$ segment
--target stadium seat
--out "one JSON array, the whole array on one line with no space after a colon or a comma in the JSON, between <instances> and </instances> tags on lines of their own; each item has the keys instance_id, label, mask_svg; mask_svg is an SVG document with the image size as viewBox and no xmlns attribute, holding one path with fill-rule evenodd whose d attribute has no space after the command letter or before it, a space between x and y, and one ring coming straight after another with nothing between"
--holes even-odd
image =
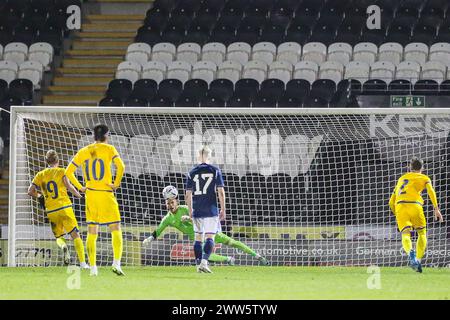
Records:
<instances>
[{"instance_id":1,"label":"stadium seat","mask_svg":"<svg viewBox=\"0 0 450 320\"><path fill-rule=\"evenodd\" d=\"M18 66L15 62L11 61L0 61L0 79L1 79L5 80L8 84L15 79L18 71Z\"/></svg>"},{"instance_id":2,"label":"stadium seat","mask_svg":"<svg viewBox=\"0 0 450 320\"><path fill-rule=\"evenodd\" d=\"M285 95L289 97L298 97L302 100L307 96L309 95L311 87L311 83L306 80L302 79L294 79L292 80L291 80L286 84Z\"/></svg>"},{"instance_id":3,"label":"stadium seat","mask_svg":"<svg viewBox=\"0 0 450 320\"><path fill-rule=\"evenodd\" d=\"M136 97L129 97L129 98L125 100L124 105L126 107L147 107L148 105L148 104L147 100L138 98Z\"/></svg>"},{"instance_id":4,"label":"stadium seat","mask_svg":"<svg viewBox=\"0 0 450 320\"><path fill-rule=\"evenodd\" d=\"M413 42L419 42L429 45L434 44L437 33L437 27L429 25L430 24L420 24L422 23L418 24L413 28L411 40Z\"/></svg>"},{"instance_id":5,"label":"stadium seat","mask_svg":"<svg viewBox=\"0 0 450 320\"><path fill-rule=\"evenodd\" d=\"M19 70L17 74L17 78L27 79L31 81L33 83L34 89L39 90L41 87L41 82L43 75L44 70L43 66L40 62L34 61L28 61L21 63L19 66Z\"/></svg>"},{"instance_id":6,"label":"stadium seat","mask_svg":"<svg viewBox=\"0 0 450 320\"><path fill-rule=\"evenodd\" d=\"M124 104L131 94L133 86L133 84L130 80L126 79L114 79L109 83L107 92L106 93L106 97L113 98L121 101L122 104Z\"/></svg>"},{"instance_id":7,"label":"stadium seat","mask_svg":"<svg viewBox=\"0 0 450 320\"><path fill-rule=\"evenodd\" d=\"M446 79L447 71L447 66L442 63L438 61L427 61L422 67L421 75L421 79L427 79L437 81L435 82L440 83Z\"/></svg>"},{"instance_id":8,"label":"stadium seat","mask_svg":"<svg viewBox=\"0 0 450 320\"><path fill-rule=\"evenodd\" d=\"M140 77L142 67L141 66L141 65L135 62L128 61L124 61L119 64L117 68L116 74L116 78L121 79L127 79L133 83L137 81Z\"/></svg>"},{"instance_id":9,"label":"stadium seat","mask_svg":"<svg viewBox=\"0 0 450 320\"><path fill-rule=\"evenodd\" d=\"M345 69L344 78L347 79L355 79L361 81L359 82L363 82L369 79L370 69L370 67L368 63L361 61L353 61L346 65Z\"/></svg>"},{"instance_id":10,"label":"stadium seat","mask_svg":"<svg viewBox=\"0 0 450 320\"><path fill-rule=\"evenodd\" d=\"M259 82L257 80L248 78L242 78L235 83L235 87L234 94L245 99L248 99L248 101L253 101L256 97L258 94L260 86Z\"/></svg>"},{"instance_id":11,"label":"stadium seat","mask_svg":"<svg viewBox=\"0 0 450 320\"><path fill-rule=\"evenodd\" d=\"M188 62L182 61L175 61L171 63L170 63L167 68L167 78L170 79L177 79L183 83L184 83L188 80L189 80L192 67Z\"/></svg>"},{"instance_id":12,"label":"stadium seat","mask_svg":"<svg viewBox=\"0 0 450 320\"><path fill-rule=\"evenodd\" d=\"M311 96L311 95L307 97L306 98L303 103L303 107L308 108L328 108L329 106L329 102L325 99L319 96Z\"/></svg>"},{"instance_id":13,"label":"stadium seat","mask_svg":"<svg viewBox=\"0 0 450 320\"><path fill-rule=\"evenodd\" d=\"M167 65L169 65L175 59L176 55L176 47L174 44L165 42L161 42L154 45L152 49L152 55L151 60L153 61L157 61L162 62Z\"/></svg>"},{"instance_id":14,"label":"stadium seat","mask_svg":"<svg viewBox=\"0 0 450 320\"><path fill-rule=\"evenodd\" d=\"M208 89L208 83L204 80L196 78L197 79L192 79L187 81L184 85L183 91L180 97L186 97L191 99L192 100L199 102L206 96Z\"/></svg>"},{"instance_id":15,"label":"stadium seat","mask_svg":"<svg viewBox=\"0 0 450 320\"><path fill-rule=\"evenodd\" d=\"M158 83L165 79L166 75L166 71L167 67L166 66L163 62L155 61L149 61L148 63L143 66L142 79L146 79L153 80Z\"/></svg>"},{"instance_id":16,"label":"stadium seat","mask_svg":"<svg viewBox=\"0 0 450 320\"><path fill-rule=\"evenodd\" d=\"M313 61L300 61L294 66L294 70L293 79L303 79L308 81L311 83L315 81L317 79L319 67L317 63Z\"/></svg>"},{"instance_id":17,"label":"stadium seat","mask_svg":"<svg viewBox=\"0 0 450 320\"><path fill-rule=\"evenodd\" d=\"M53 47L48 43L43 42L39 42L37 43L33 43L29 48L28 55L28 59L32 61L36 61L42 64L44 68L44 70L49 71L50 69L50 63L51 63L53 59L54 51Z\"/></svg>"},{"instance_id":18,"label":"stadium seat","mask_svg":"<svg viewBox=\"0 0 450 320\"><path fill-rule=\"evenodd\" d=\"M150 26L141 26L143 27L139 28L137 34L135 38L135 42L142 42L152 46L160 42L161 42L161 35L159 31L154 30L154 28Z\"/></svg>"},{"instance_id":19,"label":"stadium seat","mask_svg":"<svg viewBox=\"0 0 450 320\"><path fill-rule=\"evenodd\" d=\"M447 67L450 66L450 43L446 43L440 42L441 43L436 43L430 47L429 54L429 60L432 61L438 61L446 65Z\"/></svg>"},{"instance_id":20,"label":"stadium seat","mask_svg":"<svg viewBox=\"0 0 450 320\"><path fill-rule=\"evenodd\" d=\"M394 78L396 68L394 64L388 61L377 61L372 64L370 68L370 78L373 79L381 79L388 83L389 82Z\"/></svg>"},{"instance_id":21,"label":"stadium seat","mask_svg":"<svg viewBox=\"0 0 450 320\"><path fill-rule=\"evenodd\" d=\"M275 102L279 100L283 94L285 90L285 86L284 82L278 79L266 79L261 83L260 88L260 92L259 96L265 98L270 102Z\"/></svg>"},{"instance_id":22,"label":"stadium seat","mask_svg":"<svg viewBox=\"0 0 450 320\"><path fill-rule=\"evenodd\" d=\"M104 97L99 103L99 106L103 106L107 107L112 106L110 107L121 106L123 105L121 101L118 99L108 97Z\"/></svg>"},{"instance_id":23,"label":"stadium seat","mask_svg":"<svg viewBox=\"0 0 450 320\"><path fill-rule=\"evenodd\" d=\"M318 79L311 84L311 90L310 95L313 97L320 97L328 101L330 101L337 89L336 84L333 80L325 79Z\"/></svg>"},{"instance_id":24,"label":"stadium seat","mask_svg":"<svg viewBox=\"0 0 450 320\"><path fill-rule=\"evenodd\" d=\"M398 79L406 79L413 83L419 79L420 73L421 68L419 63L414 61L404 61L397 65L395 78Z\"/></svg>"},{"instance_id":25,"label":"stadium seat","mask_svg":"<svg viewBox=\"0 0 450 320\"><path fill-rule=\"evenodd\" d=\"M33 82L27 79L14 79L9 85L9 91L8 93L10 97L16 99L20 100L22 105L32 104L33 94Z\"/></svg>"},{"instance_id":26,"label":"stadium seat","mask_svg":"<svg viewBox=\"0 0 450 320\"><path fill-rule=\"evenodd\" d=\"M267 65L264 61L256 60L252 60L245 64L243 68L242 77L243 78L255 79L256 80L260 83L261 83L266 79L268 66Z\"/></svg>"},{"instance_id":27,"label":"stadium seat","mask_svg":"<svg viewBox=\"0 0 450 320\"><path fill-rule=\"evenodd\" d=\"M226 61L225 61L219 66L217 74L217 78L220 78L227 79L235 83L241 78L241 73L242 67L240 63L235 61L228 60Z\"/></svg>"},{"instance_id":28,"label":"stadium seat","mask_svg":"<svg viewBox=\"0 0 450 320\"><path fill-rule=\"evenodd\" d=\"M309 42L316 42L323 43L327 44L333 42L336 36L336 28L329 22L324 22L318 21L320 22L317 22L312 31L312 33L309 39Z\"/></svg>"},{"instance_id":29,"label":"stadium seat","mask_svg":"<svg viewBox=\"0 0 450 320\"><path fill-rule=\"evenodd\" d=\"M136 62L142 66L146 65L146 64L149 60L151 56L151 48L149 44L140 42L142 43L135 43L131 44L128 46L126 55L125 59L128 61Z\"/></svg>"},{"instance_id":30,"label":"stadium seat","mask_svg":"<svg viewBox=\"0 0 450 320\"><path fill-rule=\"evenodd\" d=\"M362 88L362 94L367 95L385 95L387 91L387 85L386 80L378 79L371 79L364 82Z\"/></svg>"},{"instance_id":31,"label":"stadium seat","mask_svg":"<svg viewBox=\"0 0 450 320\"><path fill-rule=\"evenodd\" d=\"M450 96L450 80L444 80L439 86L439 95L448 96Z\"/></svg>"},{"instance_id":32,"label":"stadium seat","mask_svg":"<svg viewBox=\"0 0 450 320\"><path fill-rule=\"evenodd\" d=\"M344 71L344 67L340 62L332 61L327 61L323 63L322 63L319 68L319 79L328 79L332 80L336 83L337 83L342 80Z\"/></svg>"},{"instance_id":33,"label":"stadium seat","mask_svg":"<svg viewBox=\"0 0 450 320\"><path fill-rule=\"evenodd\" d=\"M439 91L439 84L437 81L429 79L425 79L427 80L418 80L414 85L412 94L415 95L437 95Z\"/></svg>"},{"instance_id":34,"label":"stadium seat","mask_svg":"<svg viewBox=\"0 0 450 320\"><path fill-rule=\"evenodd\" d=\"M410 95L413 89L412 84L409 80L403 79L395 79L390 82L388 86L389 94L394 95Z\"/></svg>"},{"instance_id":35,"label":"stadium seat","mask_svg":"<svg viewBox=\"0 0 450 320\"><path fill-rule=\"evenodd\" d=\"M276 56L276 49L277 51L276 45L270 42L259 42L254 45L252 49L251 60L259 60L264 62L268 65L272 63L274 60Z\"/></svg>"},{"instance_id":36,"label":"stadium seat","mask_svg":"<svg viewBox=\"0 0 450 320\"><path fill-rule=\"evenodd\" d=\"M407 61L414 61L422 65L427 61L429 49L427 45L423 43L410 43L404 47L404 60Z\"/></svg>"},{"instance_id":37,"label":"stadium seat","mask_svg":"<svg viewBox=\"0 0 450 320\"><path fill-rule=\"evenodd\" d=\"M356 23L352 21L345 21L344 19L344 21L339 27L336 32L335 42L340 43L348 43L348 44L353 46L357 44L360 40L362 32L362 24L358 22Z\"/></svg>"},{"instance_id":38,"label":"stadium seat","mask_svg":"<svg viewBox=\"0 0 450 320\"><path fill-rule=\"evenodd\" d=\"M239 64L244 65L249 61L251 53L251 48L250 44L242 42L234 42L227 47L227 53L226 60L241 63Z\"/></svg>"},{"instance_id":39,"label":"stadium seat","mask_svg":"<svg viewBox=\"0 0 450 320\"><path fill-rule=\"evenodd\" d=\"M143 99L147 101L151 101L152 100L156 97L157 93L158 84L155 80L151 79L140 79L134 83L134 87L131 96L139 99Z\"/></svg>"},{"instance_id":40,"label":"stadium seat","mask_svg":"<svg viewBox=\"0 0 450 320\"><path fill-rule=\"evenodd\" d=\"M299 45L303 45L307 42L311 35L311 28L309 25L302 21L301 22L297 22L293 21L291 25L289 27L285 38L284 41L298 43Z\"/></svg>"},{"instance_id":41,"label":"stadium seat","mask_svg":"<svg viewBox=\"0 0 450 320\"><path fill-rule=\"evenodd\" d=\"M226 55L226 47L223 43L211 42L212 43L207 43L202 47L201 60L206 61L210 61L214 63L218 66L220 66L225 59Z\"/></svg>"},{"instance_id":42,"label":"stadium seat","mask_svg":"<svg viewBox=\"0 0 450 320\"><path fill-rule=\"evenodd\" d=\"M276 61L284 61L288 62L293 65L294 65L300 60L301 54L301 46L299 43L293 42L286 42L282 43L278 46L277 51Z\"/></svg>"},{"instance_id":43,"label":"stadium seat","mask_svg":"<svg viewBox=\"0 0 450 320\"><path fill-rule=\"evenodd\" d=\"M193 65L191 77L194 79L201 79L205 81L209 84L210 83L214 80L216 75L217 67L213 62L209 61L199 61Z\"/></svg>"},{"instance_id":44,"label":"stadium seat","mask_svg":"<svg viewBox=\"0 0 450 320\"><path fill-rule=\"evenodd\" d=\"M378 54L378 48L375 44L366 42L361 42L356 45L353 49L353 61L354 61L364 62L370 65L375 61Z\"/></svg>"},{"instance_id":45,"label":"stadium seat","mask_svg":"<svg viewBox=\"0 0 450 320\"><path fill-rule=\"evenodd\" d=\"M159 83L158 94L158 98L168 99L171 103L173 103L177 100L181 93L183 89L183 83L181 80L174 78L170 78L164 80ZM164 103L165 101L160 100L160 102Z\"/></svg>"},{"instance_id":46,"label":"stadium seat","mask_svg":"<svg viewBox=\"0 0 450 320\"><path fill-rule=\"evenodd\" d=\"M410 41L411 38L412 28L410 24L406 24L402 22L394 22L394 23L390 25L388 31L387 29L386 41L389 42L395 42L399 43L403 46L407 45L411 40Z\"/></svg>"},{"instance_id":47,"label":"stadium seat","mask_svg":"<svg viewBox=\"0 0 450 320\"><path fill-rule=\"evenodd\" d=\"M234 85L233 82L227 79L215 79L210 83L208 93L207 92L208 97L210 97L220 101L226 102L232 97L234 89Z\"/></svg>"},{"instance_id":48,"label":"stadium seat","mask_svg":"<svg viewBox=\"0 0 450 320\"><path fill-rule=\"evenodd\" d=\"M353 49L351 45L347 43L344 43L340 42L338 43L334 43L328 46L328 52L327 61L333 61L341 63L343 65L345 65L349 63L352 57L353 53Z\"/></svg>"},{"instance_id":49,"label":"stadium seat","mask_svg":"<svg viewBox=\"0 0 450 320\"><path fill-rule=\"evenodd\" d=\"M178 46L177 50L176 59L178 60L185 61L193 65L199 60L201 53L201 48L199 44L198 43L186 42L188 43L183 43Z\"/></svg>"},{"instance_id":50,"label":"stadium seat","mask_svg":"<svg viewBox=\"0 0 450 320\"><path fill-rule=\"evenodd\" d=\"M383 62L386 61L390 62L395 65L399 64L402 60L403 56L403 48L401 44L393 42L389 42L383 44L379 47L378 60Z\"/></svg>"},{"instance_id":51,"label":"stadium seat","mask_svg":"<svg viewBox=\"0 0 450 320\"><path fill-rule=\"evenodd\" d=\"M28 54L28 48L26 44L18 42L8 43L4 48L3 55L3 59L6 60L14 62L19 65L24 62L26 61Z\"/></svg>"},{"instance_id":52,"label":"stadium seat","mask_svg":"<svg viewBox=\"0 0 450 320\"><path fill-rule=\"evenodd\" d=\"M325 44L318 42L309 42L303 46L303 51L302 60L305 61L310 61L318 63L316 64L320 64L325 61L326 61L327 53L327 48Z\"/></svg>"},{"instance_id":53,"label":"stadium seat","mask_svg":"<svg viewBox=\"0 0 450 320\"><path fill-rule=\"evenodd\" d=\"M293 66L290 62L286 61L276 61L272 63L269 66L268 78L277 79L278 79L284 82L285 84L292 79Z\"/></svg>"},{"instance_id":54,"label":"stadium seat","mask_svg":"<svg viewBox=\"0 0 450 320\"><path fill-rule=\"evenodd\" d=\"M278 45L283 42L286 34L286 26L281 26L273 24L272 17L270 19L263 28L263 30L260 37L259 36L259 41L265 42L269 42Z\"/></svg>"}]
</instances>

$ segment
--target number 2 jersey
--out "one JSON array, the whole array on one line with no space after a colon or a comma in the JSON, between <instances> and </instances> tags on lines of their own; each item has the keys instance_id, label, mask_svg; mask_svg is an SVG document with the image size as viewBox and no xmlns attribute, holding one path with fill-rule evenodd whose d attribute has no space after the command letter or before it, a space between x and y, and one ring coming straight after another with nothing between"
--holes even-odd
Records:
<instances>
[{"instance_id":1,"label":"number 2 jersey","mask_svg":"<svg viewBox=\"0 0 450 320\"><path fill-rule=\"evenodd\" d=\"M203 163L194 167L188 174L186 182L186 190L192 190L192 196L193 218L202 218L218 216L219 212L218 208L216 191L217 187L224 187L223 177L220 169L210 164Z\"/></svg>"},{"instance_id":2,"label":"number 2 jersey","mask_svg":"<svg viewBox=\"0 0 450 320\"><path fill-rule=\"evenodd\" d=\"M66 174L69 179L76 188L81 189L82 187L81 183L75 178L74 174L77 168L81 167L84 175L85 185L88 190L103 191L111 191L109 184L112 184L112 173L111 166L113 161L117 168L116 177L114 184L115 186L119 187L124 171L124 165L122 160L121 160L118 152L114 146L104 143L93 143L81 149L74 157L66 170Z\"/></svg>"},{"instance_id":3,"label":"number 2 jersey","mask_svg":"<svg viewBox=\"0 0 450 320\"><path fill-rule=\"evenodd\" d=\"M62 168L48 168L39 172L33 179L32 183L45 198L45 205L47 213L51 213L59 210L64 208L71 207L72 203L63 180L66 171Z\"/></svg>"},{"instance_id":4,"label":"number 2 jersey","mask_svg":"<svg viewBox=\"0 0 450 320\"><path fill-rule=\"evenodd\" d=\"M395 188L390 200L390 206L392 210L396 204L407 203L413 203L423 205L424 201L421 195L422 191L426 188L429 196L434 207L437 207L437 199L436 194L432 185L430 178L426 175L421 173L409 172L400 177Z\"/></svg>"}]
</instances>

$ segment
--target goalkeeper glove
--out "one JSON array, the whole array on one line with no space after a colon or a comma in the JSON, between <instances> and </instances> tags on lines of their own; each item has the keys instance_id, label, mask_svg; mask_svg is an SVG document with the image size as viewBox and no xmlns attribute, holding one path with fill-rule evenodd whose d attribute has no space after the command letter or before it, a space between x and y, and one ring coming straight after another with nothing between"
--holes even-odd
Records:
<instances>
[{"instance_id":1,"label":"goalkeeper glove","mask_svg":"<svg viewBox=\"0 0 450 320\"><path fill-rule=\"evenodd\" d=\"M42 195L37 198L40 208L41 207L44 211L45 209L45 197Z\"/></svg>"},{"instance_id":2,"label":"goalkeeper glove","mask_svg":"<svg viewBox=\"0 0 450 320\"><path fill-rule=\"evenodd\" d=\"M155 239L153 236L153 235L149 237L144 240L143 241L143 245L145 246L147 245Z\"/></svg>"}]
</instances>

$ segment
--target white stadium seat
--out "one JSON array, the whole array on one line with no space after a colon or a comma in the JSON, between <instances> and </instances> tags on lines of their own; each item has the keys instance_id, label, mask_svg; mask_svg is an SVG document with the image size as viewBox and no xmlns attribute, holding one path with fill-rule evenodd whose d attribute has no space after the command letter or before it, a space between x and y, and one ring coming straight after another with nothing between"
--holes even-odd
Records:
<instances>
[{"instance_id":1,"label":"white stadium seat","mask_svg":"<svg viewBox=\"0 0 450 320\"><path fill-rule=\"evenodd\" d=\"M26 44L18 42L13 42L5 46L3 55L3 59L5 60L12 61L19 65L23 62L26 61L28 54L28 48Z\"/></svg>"},{"instance_id":2,"label":"white stadium seat","mask_svg":"<svg viewBox=\"0 0 450 320\"><path fill-rule=\"evenodd\" d=\"M225 61L220 65L219 66L217 74L217 78L220 79L227 79L235 83L240 79L242 70L242 66L239 62L231 61L227 60L229 61Z\"/></svg>"},{"instance_id":3,"label":"white stadium seat","mask_svg":"<svg viewBox=\"0 0 450 320\"><path fill-rule=\"evenodd\" d=\"M144 65L142 73L142 79L150 79L154 80L158 83L165 79L167 66L163 62L155 61L149 61L148 63Z\"/></svg>"},{"instance_id":4,"label":"white stadium seat","mask_svg":"<svg viewBox=\"0 0 450 320\"><path fill-rule=\"evenodd\" d=\"M371 65L370 76L371 79L379 79L383 80L387 83L389 83L393 78L394 80L395 72L395 66L392 62L388 61L378 61L376 62L375 62Z\"/></svg>"},{"instance_id":5,"label":"white stadium seat","mask_svg":"<svg viewBox=\"0 0 450 320\"><path fill-rule=\"evenodd\" d=\"M361 83L369 79L370 70L370 66L366 62L358 61L353 61L351 62L345 66L345 70L344 77L346 79L355 79L360 81Z\"/></svg>"},{"instance_id":6,"label":"white stadium seat","mask_svg":"<svg viewBox=\"0 0 450 320\"><path fill-rule=\"evenodd\" d=\"M375 44L367 42L363 42L356 44L353 50L353 61L357 61L364 62L369 65L370 65L377 60L376 59L378 52L378 48Z\"/></svg>"},{"instance_id":7,"label":"white stadium seat","mask_svg":"<svg viewBox=\"0 0 450 320\"><path fill-rule=\"evenodd\" d=\"M121 79L127 79L131 81L133 83L137 81L140 77L141 69L141 65L135 62L128 61L124 61L119 64L117 68L116 74L116 78Z\"/></svg>"},{"instance_id":8,"label":"white stadium seat","mask_svg":"<svg viewBox=\"0 0 450 320\"><path fill-rule=\"evenodd\" d=\"M338 43L334 43L329 46L328 49L328 55L327 60L330 61L335 61L345 65L349 63L352 57L352 53L353 49L351 45L347 43L339 42Z\"/></svg>"},{"instance_id":9,"label":"white stadium seat","mask_svg":"<svg viewBox=\"0 0 450 320\"><path fill-rule=\"evenodd\" d=\"M313 61L319 64L325 61L326 61L327 53L327 48L324 43L316 42L312 42L305 44L303 47L303 51L302 60L305 61Z\"/></svg>"},{"instance_id":10,"label":"white stadium seat","mask_svg":"<svg viewBox=\"0 0 450 320\"><path fill-rule=\"evenodd\" d=\"M162 43L155 44L152 50L152 56L151 60L163 62L167 65L168 65L173 61L175 60L176 52L176 48L174 44L164 42Z\"/></svg>"},{"instance_id":11,"label":"white stadium seat","mask_svg":"<svg viewBox=\"0 0 450 320\"><path fill-rule=\"evenodd\" d=\"M404 60L407 61L413 61L417 62L421 65L422 65L427 61L429 49L427 45L423 43L411 43L407 45L406 44L404 51Z\"/></svg>"},{"instance_id":12,"label":"white stadium seat","mask_svg":"<svg viewBox=\"0 0 450 320\"><path fill-rule=\"evenodd\" d=\"M252 49L252 60L258 60L263 61L267 64L268 64L272 63L275 59L277 50L276 45L270 42L259 42L254 45Z\"/></svg>"},{"instance_id":13,"label":"white stadium seat","mask_svg":"<svg viewBox=\"0 0 450 320\"><path fill-rule=\"evenodd\" d=\"M54 51L53 47L48 43L42 42L32 44L29 48L28 55L28 59L32 61L36 61L41 63L44 67L45 72L46 71L50 70L50 63L51 63L53 59Z\"/></svg>"},{"instance_id":14,"label":"white stadium seat","mask_svg":"<svg viewBox=\"0 0 450 320\"><path fill-rule=\"evenodd\" d=\"M319 67L317 63L312 61L299 61L294 67L294 72L293 79L303 79L307 80L311 83L313 83L317 78Z\"/></svg>"},{"instance_id":15,"label":"white stadium seat","mask_svg":"<svg viewBox=\"0 0 450 320\"><path fill-rule=\"evenodd\" d=\"M27 61L20 64L18 73L17 74L17 78L26 79L30 80L33 83L34 89L40 89L40 83L42 79L44 69L42 64L40 62L34 61Z\"/></svg>"},{"instance_id":16,"label":"white stadium seat","mask_svg":"<svg viewBox=\"0 0 450 320\"><path fill-rule=\"evenodd\" d=\"M299 61L300 61L302 49L300 44L295 42L284 42L286 43L281 43L278 47L276 60L279 61L286 61L294 65Z\"/></svg>"},{"instance_id":17,"label":"white stadium seat","mask_svg":"<svg viewBox=\"0 0 450 320\"><path fill-rule=\"evenodd\" d=\"M168 65L167 72L167 78L170 79L176 79L180 80L183 84L188 80L190 79L190 75L192 67L188 62L184 61L175 61Z\"/></svg>"},{"instance_id":18,"label":"white stadium seat","mask_svg":"<svg viewBox=\"0 0 450 320\"><path fill-rule=\"evenodd\" d=\"M0 79L1 79L5 80L8 84L16 78L18 70L18 66L15 62L11 61L0 61Z\"/></svg>"},{"instance_id":19,"label":"white stadium seat","mask_svg":"<svg viewBox=\"0 0 450 320\"><path fill-rule=\"evenodd\" d=\"M177 50L176 59L181 61L185 61L193 65L198 61L201 55L201 48L199 44L195 43L183 43L178 46Z\"/></svg>"},{"instance_id":20,"label":"white stadium seat","mask_svg":"<svg viewBox=\"0 0 450 320\"><path fill-rule=\"evenodd\" d=\"M419 63L415 61L404 61L397 65L396 75L396 79L404 79L409 80L413 85L419 78L421 68Z\"/></svg>"},{"instance_id":21,"label":"white stadium seat","mask_svg":"<svg viewBox=\"0 0 450 320\"><path fill-rule=\"evenodd\" d=\"M394 42L383 43L379 48L378 59L378 61L386 61L390 62L395 65L399 64L402 60L403 56L403 47L401 44Z\"/></svg>"},{"instance_id":22,"label":"white stadium seat","mask_svg":"<svg viewBox=\"0 0 450 320\"><path fill-rule=\"evenodd\" d=\"M236 43L231 43L227 48L227 58L225 59L238 62L242 65L244 65L249 61L251 52L251 47L248 43L242 42L234 42Z\"/></svg>"},{"instance_id":23,"label":"white stadium seat","mask_svg":"<svg viewBox=\"0 0 450 320\"><path fill-rule=\"evenodd\" d=\"M337 83L342 80L344 71L344 66L342 63L335 61L326 61L321 64L319 70L319 79L328 79L332 80L336 83Z\"/></svg>"},{"instance_id":24,"label":"white stadium seat","mask_svg":"<svg viewBox=\"0 0 450 320\"><path fill-rule=\"evenodd\" d=\"M148 62L151 57L151 46L146 43L133 43L128 46L126 56L126 60L138 63L142 66L143 66Z\"/></svg>"},{"instance_id":25,"label":"white stadium seat","mask_svg":"<svg viewBox=\"0 0 450 320\"><path fill-rule=\"evenodd\" d=\"M213 62L209 61L200 61L193 65L192 70L191 78L194 79L200 79L205 80L208 84L209 85L215 78L217 67Z\"/></svg>"},{"instance_id":26,"label":"white stadium seat","mask_svg":"<svg viewBox=\"0 0 450 320\"><path fill-rule=\"evenodd\" d=\"M439 61L428 61L422 66L421 79L429 79L434 80L440 83L445 79L446 79L447 70L447 66L441 62Z\"/></svg>"},{"instance_id":27,"label":"white stadium seat","mask_svg":"<svg viewBox=\"0 0 450 320\"><path fill-rule=\"evenodd\" d=\"M216 42L210 42L212 43L207 43L203 46L201 59L204 61L210 61L216 64L216 65L220 65L225 59L226 55L226 47L224 44Z\"/></svg>"},{"instance_id":28,"label":"white stadium seat","mask_svg":"<svg viewBox=\"0 0 450 320\"><path fill-rule=\"evenodd\" d=\"M293 66L290 62L286 61L275 61L269 65L269 69L268 78L271 79L278 79L282 81L283 81L285 85L288 81L292 79L292 76Z\"/></svg>"},{"instance_id":29,"label":"white stadium seat","mask_svg":"<svg viewBox=\"0 0 450 320\"><path fill-rule=\"evenodd\" d=\"M260 84L262 82L266 79L267 73L267 64L263 61L257 60L254 60L250 61L244 66L242 74L242 78L249 78L257 80Z\"/></svg>"},{"instance_id":30,"label":"white stadium seat","mask_svg":"<svg viewBox=\"0 0 450 320\"><path fill-rule=\"evenodd\" d=\"M440 42L441 43L437 43L433 44L430 48L429 55L429 60L432 61L439 61L450 67L450 43L446 43Z\"/></svg>"}]
</instances>

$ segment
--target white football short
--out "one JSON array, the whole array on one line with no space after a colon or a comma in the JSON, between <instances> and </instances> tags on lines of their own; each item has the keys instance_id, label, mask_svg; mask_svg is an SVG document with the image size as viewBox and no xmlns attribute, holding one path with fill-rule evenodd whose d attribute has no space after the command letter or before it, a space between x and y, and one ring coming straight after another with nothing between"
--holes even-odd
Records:
<instances>
[{"instance_id":1,"label":"white football short","mask_svg":"<svg viewBox=\"0 0 450 320\"><path fill-rule=\"evenodd\" d=\"M194 231L195 233L204 234L216 234L220 232L221 232L221 227L220 220L218 216L214 216L216 217L195 218L193 218L193 223Z\"/></svg>"}]
</instances>

